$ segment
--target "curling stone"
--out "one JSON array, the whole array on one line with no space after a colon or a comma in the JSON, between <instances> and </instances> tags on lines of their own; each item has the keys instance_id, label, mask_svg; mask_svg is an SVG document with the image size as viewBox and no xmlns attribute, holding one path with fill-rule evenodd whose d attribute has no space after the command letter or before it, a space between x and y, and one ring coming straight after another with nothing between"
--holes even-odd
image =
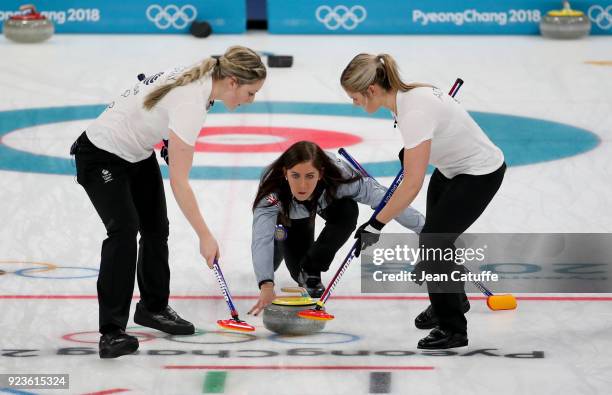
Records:
<instances>
[{"instance_id":1,"label":"curling stone","mask_svg":"<svg viewBox=\"0 0 612 395\"><path fill-rule=\"evenodd\" d=\"M35 43L44 41L50 38L54 33L54 27L53 23L40 13L38 13L33 5L24 5L20 7L21 13L10 17L4 24L3 29L4 35L9 39L21 43Z\"/></svg>"},{"instance_id":2,"label":"curling stone","mask_svg":"<svg viewBox=\"0 0 612 395\"><path fill-rule=\"evenodd\" d=\"M555 39L576 39L589 35L591 28L591 23L589 19L583 12L571 9L570 5L568 1L563 1L563 10L553 10L547 13L542 19L540 23L540 31L542 36Z\"/></svg>"},{"instance_id":3,"label":"curling stone","mask_svg":"<svg viewBox=\"0 0 612 395\"><path fill-rule=\"evenodd\" d=\"M296 287L297 288L282 288L283 292L299 293L301 296L282 296L274 300L271 305L267 306L264 310L263 315L263 323L266 328L271 331L283 335L306 335L316 333L324 329L326 321L306 319L298 316L297 313L303 310L314 308L316 302L310 297L305 289Z\"/></svg>"}]
</instances>

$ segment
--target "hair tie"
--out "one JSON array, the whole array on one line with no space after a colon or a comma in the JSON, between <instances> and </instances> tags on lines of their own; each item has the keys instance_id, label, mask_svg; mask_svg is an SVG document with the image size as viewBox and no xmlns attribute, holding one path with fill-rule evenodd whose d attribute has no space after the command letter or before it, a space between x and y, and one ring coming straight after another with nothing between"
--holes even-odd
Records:
<instances>
[{"instance_id":1,"label":"hair tie","mask_svg":"<svg viewBox=\"0 0 612 395\"><path fill-rule=\"evenodd\" d=\"M220 66L220 57L217 57L216 60L216 66Z\"/></svg>"}]
</instances>

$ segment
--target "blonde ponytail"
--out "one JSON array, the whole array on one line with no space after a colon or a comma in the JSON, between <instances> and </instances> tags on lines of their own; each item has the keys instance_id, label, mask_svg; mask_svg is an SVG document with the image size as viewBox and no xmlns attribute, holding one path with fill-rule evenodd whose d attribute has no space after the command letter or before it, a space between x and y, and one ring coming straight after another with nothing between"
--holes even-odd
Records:
<instances>
[{"instance_id":1,"label":"blonde ponytail","mask_svg":"<svg viewBox=\"0 0 612 395\"><path fill-rule=\"evenodd\" d=\"M367 94L367 90L369 86L376 84L382 87L385 91L395 90L405 92L418 87L431 87L432 85L421 83L405 83L401 78L398 66L393 57L387 54L374 55L365 53L360 53L351 60L342 73L340 80L341 85L346 91Z\"/></svg>"},{"instance_id":2,"label":"blonde ponytail","mask_svg":"<svg viewBox=\"0 0 612 395\"><path fill-rule=\"evenodd\" d=\"M173 82L160 86L148 94L145 99L143 105L145 109L150 110L164 97L173 89L177 87L186 85L201 78L213 69L217 62L215 58L207 58L198 65L187 70L178 76Z\"/></svg>"},{"instance_id":3,"label":"blonde ponytail","mask_svg":"<svg viewBox=\"0 0 612 395\"><path fill-rule=\"evenodd\" d=\"M173 81L159 87L148 94L145 98L143 105L145 109L150 110L166 95L173 89L177 87L186 85L198 80L208 74L211 74L213 80L220 80L227 77L233 77L237 80L238 84L251 84L266 78L267 71L259 55L254 51L248 48L240 46L231 46L223 55L218 58L207 58L198 65L187 70L181 74Z\"/></svg>"}]
</instances>

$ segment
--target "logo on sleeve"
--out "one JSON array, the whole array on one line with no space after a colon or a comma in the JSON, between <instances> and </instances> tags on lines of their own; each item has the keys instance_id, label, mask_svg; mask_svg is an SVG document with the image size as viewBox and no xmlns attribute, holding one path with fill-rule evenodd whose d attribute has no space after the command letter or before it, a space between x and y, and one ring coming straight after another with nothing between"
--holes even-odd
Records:
<instances>
[{"instance_id":1,"label":"logo on sleeve","mask_svg":"<svg viewBox=\"0 0 612 395\"><path fill-rule=\"evenodd\" d=\"M266 201L271 205L274 206L274 205L278 206L279 204L279 200L274 194L270 194L266 197Z\"/></svg>"}]
</instances>

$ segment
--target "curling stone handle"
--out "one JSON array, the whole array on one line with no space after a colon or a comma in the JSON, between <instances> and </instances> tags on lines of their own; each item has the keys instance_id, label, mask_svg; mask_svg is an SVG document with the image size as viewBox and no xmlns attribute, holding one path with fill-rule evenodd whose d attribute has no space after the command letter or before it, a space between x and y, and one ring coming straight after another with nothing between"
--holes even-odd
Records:
<instances>
[{"instance_id":1,"label":"curling stone handle","mask_svg":"<svg viewBox=\"0 0 612 395\"><path fill-rule=\"evenodd\" d=\"M282 292L293 293L300 293L302 297L309 297L309 295L307 291L302 287L282 287L281 290Z\"/></svg>"}]
</instances>

